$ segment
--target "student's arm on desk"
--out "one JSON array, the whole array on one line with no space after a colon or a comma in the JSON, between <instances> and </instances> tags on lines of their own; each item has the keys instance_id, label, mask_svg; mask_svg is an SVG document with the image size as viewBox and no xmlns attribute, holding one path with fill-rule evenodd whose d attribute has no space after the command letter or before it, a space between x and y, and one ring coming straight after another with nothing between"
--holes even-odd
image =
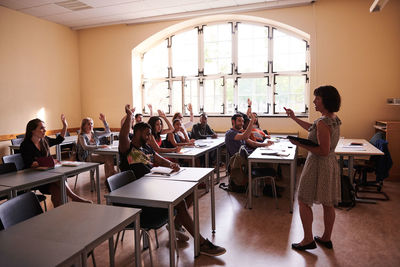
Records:
<instances>
[{"instance_id":1,"label":"student's arm on desk","mask_svg":"<svg viewBox=\"0 0 400 267\"><path fill-rule=\"evenodd\" d=\"M174 170L175 171L179 171L180 167L177 163L174 163L165 158L161 156L156 152L155 151L154 159L154 163L160 166L167 167L168 167Z\"/></svg>"},{"instance_id":2,"label":"student's arm on desk","mask_svg":"<svg viewBox=\"0 0 400 267\"><path fill-rule=\"evenodd\" d=\"M268 141L265 143L263 143L251 140L252 139L247 139L246 142L248 145L254 148L261 147L265 147L269 146L273 144L273 142L269 141Z\"/></svg>"}]
</instances>

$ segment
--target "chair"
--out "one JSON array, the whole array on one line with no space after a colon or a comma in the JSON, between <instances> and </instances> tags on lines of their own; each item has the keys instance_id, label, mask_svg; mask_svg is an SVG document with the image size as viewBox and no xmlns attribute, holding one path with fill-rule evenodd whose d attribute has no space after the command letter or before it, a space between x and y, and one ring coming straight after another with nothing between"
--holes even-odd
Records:
<instances>
[{"instance_id":1,"label":"chair","mask_svg":"<svg viewBox=\"0 0 400 267\"><path fill-rule=\"evenodd\" d=\"M14 163L7 163L3 164L0 164L0 174L3 174L11 172L17 171L16 167ZM5 196L1 196L3 197L0 197L0 201L9 198Z\"/></svg>"},{"instance_id":2,"label":"chair","mask_svg":"<svg viewBox=\"0 0 400 267\"><path fill-rule=\"evenodd\" d=\"M24 164L22 156L19 152L18 154L7 155L2 157L2 159L4 164L8 164L10 163L14 165L15 167L15 171L16 171L24 169ZM36 194L36 195L40 202L43 202L45 210L46 211L47 211L46 198L46 196L42 194Z\"/></svg>"},{"instance_id":3,"label":"chair","mask_svg":"<svg viewBox=\"0 0 400 267\"><path fill-rule=\"evenodd\" d=\"M73 154L74 150L74 149L76 145L75 143L70 143L72 144L66 144L61 146L61 158L63 154L67 154L68 155L68 159L70 159L72 154ZM65 135L66 136L70 136L70 133L67 131ZM56 136L60 135L60 133L57 133Z\"/></svg>"},{"instance_id":4,"label":"chair","mask_svg":"<svg viewBox=\"0 0 400 267\"><path fill-rule=\"evenodd\" d=\"M141 219L141 237L143 237L143 242L145 244L144 233L148 239L151 240L150 236L149 231L153 229L155 233L157 248L159 247L158 239L156 230L167 224L168 220L168 213L166 209L158 209L161 211L166 211L164 212L160 212L160 216L157 216L157 218L151 217L146 212L146 208L131 205L119 204L114 203L113 205L119 206L139 208L142 208ZM106 183L108 190L111 192L119 188L136 180L136 178L132 170L128 170L130 171L121 172L113 175L107 178ZM149 249L151 266L153 266L152 261L151 246L151 242L149 241ZM134 230L134 222L128 226L124 230ZM120 231L117 236L114 252L115 253L119 239ZM121 242L124 240L122 235Z\"/></svg>"},{"instance_id":5,"label":"chair","mask_svg":"<svg viewBox=\"0 0 400 267\"><path fill-rule=\"evenodd\" d=\"M382 191L383 184L383 180L389 176L389 170L393 164L388 147L388 142L385 140L380 138L380 136L375 135L370 141L371 145L372 144L385 154L381 156L377 155L372 156L367 160L356 160L354 165L355 171L354 176L354 180L356 183L355 190L357 198L361 199L384 200L384 201L389 200L388 195ZM383 195L383 198L361 196L357 193L366 193L379 194ZM367 181L367 173L375 172L376 176L376 181ZM376 190L372 190L372 188L376 188ZM356 177L358 174L358 178Z\"/></svg>"},{"instance_id":6,"label":"chair","mask_svg":"<svg viewBox=\"0 0 400 267\"><path fill-rule=\"evenodd\" d=\"M252 168L251 173L252 181L253 185L255 182L258 186L260 182L264 181L269 180L272 188L273 197L274 197L277 209L279 208L278 205L278 199L276 189L276 185L275 180L277 176L276 171L272 168ZM247 161L249 154L244 145L242 145L239 150L240 153L242 157L244 157ZM246 196L249 192L248 191L248 186L246 190ZM246 197L246 202L245 206L247 206L247 199ZM252 187L255 188L257 187Z\"/></svg>"},{"instance_id":7,"label":"chair","mask_svg":"<svg viewBox=\"0 0 400 267\"><path fill-rule=\"evenodd\" d=\"M1 230L6 229L18 223L40 214L44 212L43 211L38 200L36 196L33 192L28 192L23 194L9 200L0 205L0 214Z\"/></svg>"},{"instance_id":8,"label":"chair","mask_svg":"<svg viewBox=\"0 0 400 267\"><path fill-rule=\"evenodd\" d=\"M23 142L24 138L17 138L15 139L11 139L11 144L14 146L18 146ZM14 154L16 153L20 153L20 150L18 149L14 149Z\"/></svg>"},{"instance_id":9,"label":"chair","mask_svg":"<svg viewBox=\"0 0 400 267\"><path fill-rule=\"evenodd\" d=\"M20 135L16 135L16 138L20 139L24 139L25 138L25 134L18 134Z\"/></svg>"}]
</instances>

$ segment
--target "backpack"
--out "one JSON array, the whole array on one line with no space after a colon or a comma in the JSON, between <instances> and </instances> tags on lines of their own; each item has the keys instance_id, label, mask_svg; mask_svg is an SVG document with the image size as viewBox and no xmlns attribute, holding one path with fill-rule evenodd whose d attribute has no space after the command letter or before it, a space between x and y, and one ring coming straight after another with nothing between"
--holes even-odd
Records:
<instances>
[{"instance_id":1,"label":"backpack","mask_svg":"<svg viewBox=\"0 0 400 267\"><path fill-rule=\"evenodd\" d=\"M341 207L348 207L350 208L355 206L355 192L353 187L348 176L342 175L341 178L341 202L338 203L338 206Z\"/></svg>"},{"instance_id":2,"label":"backpack","mask_svg":"<svg viewBox=\"0 0 400 267\"><path fill-rule=\"evenodd\" d=\"M229 184L225 186L225 183L221 183L219 187L227 191L241 193L245 193L247 188L248 182L248 153L244 145L242 145L237 153L236 153L230 158L229 165L230 172L229 179Z\"/></svg>"}]
</instances>

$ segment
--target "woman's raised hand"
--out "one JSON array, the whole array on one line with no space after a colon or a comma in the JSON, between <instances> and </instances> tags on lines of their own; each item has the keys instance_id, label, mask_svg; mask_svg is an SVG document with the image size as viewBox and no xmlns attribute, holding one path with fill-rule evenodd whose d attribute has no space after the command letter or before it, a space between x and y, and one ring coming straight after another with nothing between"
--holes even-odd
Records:
<instances>
[{"instance_id":1,"label":"woman's raised hand","mask_svg":"<svg viewBox=\"0 0 400 267\"><path fill-rule=\"evenodd\" d=\"M250 106L252 106L252 102L249 97L247 101L248 102L248 106L252 107Z\"/></svg>"},{"instance_id":2,"label":"woman's raised hand","mask_svg":"<svg viewBox=\"0 0 400 267\"><path fill-rule=\"evenodd\" d=\"M157 110L159 117L164 118L166 118L166 114L161 110Z\"/></svg>"},{"instance_id":3,"label":"woman's raised hand","mask_svg":"<svg viewBox=\"0 0 400 267\"><path fill-rule=\"evenodd\" d=\"M102 113L100 113L99 118L101 121L105 122L106 120L105 115Z\"/></svg>"},{"instance_id":4,"label":"woman's raised hand","mask_svg":"<svg viewBox=\"0 0 400 267\"><path fill-rule=\"evenodd\" d=\"M68 124L66 118L64 114L61 114L61 119L63 126L68 126Z\"/></svg>"},{"instance_id":5,"label":"woman's raised hand","mask_svg":"<svg viewBox=\"0 0 400 267\"><path fill-rule=\"evenodd\" d=\"M187 107L190 113L194 112L193 111L192 108L192 104L190 103L189 102Z\"/></svg>"}]
</instances>

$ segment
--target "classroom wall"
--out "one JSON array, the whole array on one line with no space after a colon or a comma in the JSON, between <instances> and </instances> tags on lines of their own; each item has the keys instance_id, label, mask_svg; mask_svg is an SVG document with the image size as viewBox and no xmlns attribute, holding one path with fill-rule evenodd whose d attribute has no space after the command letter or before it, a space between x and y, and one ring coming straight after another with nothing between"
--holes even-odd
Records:
<instances>
[{"instance_id":1,"label":"classroom wall","mask_svg":"<svg viewBox=\"0 0 400 267\"><path fill-rule=\"evenodd\" d=\"M311 88L326 84L331 84L337 87L343 98L342 110L338 113L343 123L341 136L359 138L370 138L373 133L372 125L377 119L390 120L400 119L400 106L389 106L385 104L388 97L400 97L400 46L400 1L390 1L380 13L369 13L370 2L362 0L319 0L312 5L299 7L242 13L275 20L297 28L311 35ZM81 89L82 93L82 114L95 117L99 111L103 111L110 119L112 126L118 127L125 103L132 103L137 96L132 94L131 55L132 49L154 34L182 21L170 21L166 22L132 25L118 25L80 30L79 35ZM273 131L285 132L300 131L301 135L307 134L287 118L261 118L263 127ZM209 121L216 130L223 131L230 127L230 119L226 118L210 118ZM311 103L309 120L313 122L319 115L313 109ZM312 93L309 101L312 103Z\"/></svg>"},{"instance_id":2,"label":"classroom wall","mask_svg":"<svg viewBox=\"0 0 400 267\"><path fill-rule=\"evenodd\" d=\"M79 77L78 42L78 33L69 28L9 9L0 6L0 90L1 94L0 103L0 135L24 133L27 122L31 119L38 117L38 113L43 107L42 114L49 130L62 128L60 117L61 113L64 113L70 126L78 126L81 118L81 103ZM0 154L7 154L10 141L0 143Z\"/></svg>"}]
</instances>

